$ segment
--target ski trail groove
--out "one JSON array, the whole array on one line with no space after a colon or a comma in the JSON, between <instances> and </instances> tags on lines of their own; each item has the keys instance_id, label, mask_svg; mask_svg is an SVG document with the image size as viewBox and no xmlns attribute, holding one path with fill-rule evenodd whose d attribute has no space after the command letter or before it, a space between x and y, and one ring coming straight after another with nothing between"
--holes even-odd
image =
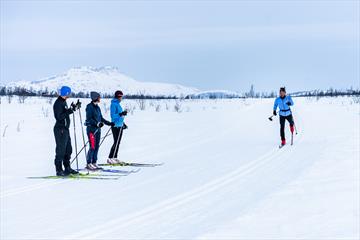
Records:
<instances>
[{"instance_id":1,"label":"ski trail groove","mask_svg":"<svg viewBox=\"0 0 360 240\"><path fill-rule=\"evenodd\" d=\"M208 183L194 189L170 198L157 204L144 209L110 221L95 227L90 230L85 230L76 234L65 237L64 239L90 239L98 237L102 235L116 231L118 228L122 228L130 225L143 219L150 218L167 211L173 209L214 191L239 179L254 171L258 168L264 165L280 155L284 154L289 151L279 151L277 148L264 154L254 161L244 165L233 171Z\"/></svg>"}]
</instances>

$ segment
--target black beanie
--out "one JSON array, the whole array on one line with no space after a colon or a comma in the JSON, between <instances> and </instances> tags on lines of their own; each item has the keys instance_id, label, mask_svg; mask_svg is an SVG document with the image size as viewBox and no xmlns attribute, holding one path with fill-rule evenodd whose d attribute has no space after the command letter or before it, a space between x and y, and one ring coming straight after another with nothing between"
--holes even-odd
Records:
<instances>
[{"instance_id":1,"label":"black beanie","mask_svg":"<svg viewBox=\"0 0 360 240\"><path fill-rule=\"evenodd\" d=\"M119 97L123 96L123 92L119 90L117 90L114 95L115 98L119 98Z\"/></svg>"},{"instance_id":2,"label":"black beanie","mask_svg":"<svg viewBox=\"0 0 360 240\"><path fill-rule=\"evenodd\" d=\"M280 87L280 91L286 92L286 91L285 87Z\"/></svg>"}]
</instances>

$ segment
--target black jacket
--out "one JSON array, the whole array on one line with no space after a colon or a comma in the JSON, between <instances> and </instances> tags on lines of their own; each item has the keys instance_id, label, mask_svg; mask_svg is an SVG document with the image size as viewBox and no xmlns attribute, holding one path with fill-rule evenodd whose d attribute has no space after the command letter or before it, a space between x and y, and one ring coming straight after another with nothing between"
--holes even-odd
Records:
<instances>
[{"instance_id":1,"label":"black jacket","mask_svg":"<svg viewBox=\"0 0 360 240\"><path fill-rule=\"evenodd\" d=\"M67 130L70 126L70 119L69 115L73 113L73 111L72 110L68 108L66 101L61 97L59 96L55 102L53 106L54 116L56 120L55 127L62 128L67 128Z\"/></svg>"},{"instance_id":2,"label":"black jacket","mask_svg":"<svg viewBox=\"0 0 360 240\"><path fill-rule=\"evenodd\" d=\"M98 125L101 121L102 122L107 125L111 125L111 122L110 122L103 118L100 107L92 102L88 104L86 108L86 119L85 124L87 127L87 131L90 132L94 132L98 129Z\"/></svg>"}]
</instances>

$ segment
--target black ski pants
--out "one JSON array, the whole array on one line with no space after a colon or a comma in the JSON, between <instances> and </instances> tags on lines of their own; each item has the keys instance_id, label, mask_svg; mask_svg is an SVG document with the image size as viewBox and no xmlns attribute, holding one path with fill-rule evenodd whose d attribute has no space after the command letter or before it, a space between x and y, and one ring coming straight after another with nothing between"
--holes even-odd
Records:
<instances>
[{"instance_id":1,"label":"black ski pants","mask_svg":"<svg viewBox=\"0 0 360 240\"><path fill-rule=\"evenodd\" d=\"M65 168L71 167L70 166L70 160L72 152L71 140L70 135L69 129L64 127L54 127L54 133L56 144L56 148L55 153L56 151L55 160L55 165L57 169L57 170L61 170L63 164Z\"/></svg>"},{"instance_id":2,"label":"black ski pants","mask_svg":"<svg viewBox=\"0 0 360 240\"><path fill-rule=\"evenodd\" d=\"M291 113L290 115L286 116L281 116L279 117L280 121L280 132L281 140L285 140L285 120L287 120L292 128L294 125L293 117Z\"/></svg>"},{"instance_id":3,"label":"black ski pants","mask_svg":"<svg viewBox=\"0 0 360 240\"><path fill-rule=\"evenodd\" d=\"M113 127L111 128L114 142L112 146L109 154L109 158L117 158L119 147L122 137L123 131L122 127Z\"/></svg>"}]
</instances>

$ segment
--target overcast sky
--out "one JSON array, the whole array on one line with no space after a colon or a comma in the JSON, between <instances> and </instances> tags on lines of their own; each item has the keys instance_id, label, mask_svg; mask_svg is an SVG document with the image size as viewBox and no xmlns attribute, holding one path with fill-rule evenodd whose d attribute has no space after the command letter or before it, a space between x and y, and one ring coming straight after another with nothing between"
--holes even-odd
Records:
<instances>
[{"instance_id":1,"label":"overcast sky","mask_svg":"<svg viewBox=\"0 0 360 240\"><path fill-rule=\"evenodd\" d=\"M51 3L44 1L1 1L1 82L24 80L34 80L61 73L72 67L81 66L116 66L124 73L138 80L177 83L193 86L202 89L225 89L239 91L247 90L254 83L256 90L267 91L277 90L279 86L285 85L292 91L334 87L336 88L359 87L359 1L285 1L79 1L55 1Z\"/></svg>"}]
</instances>

